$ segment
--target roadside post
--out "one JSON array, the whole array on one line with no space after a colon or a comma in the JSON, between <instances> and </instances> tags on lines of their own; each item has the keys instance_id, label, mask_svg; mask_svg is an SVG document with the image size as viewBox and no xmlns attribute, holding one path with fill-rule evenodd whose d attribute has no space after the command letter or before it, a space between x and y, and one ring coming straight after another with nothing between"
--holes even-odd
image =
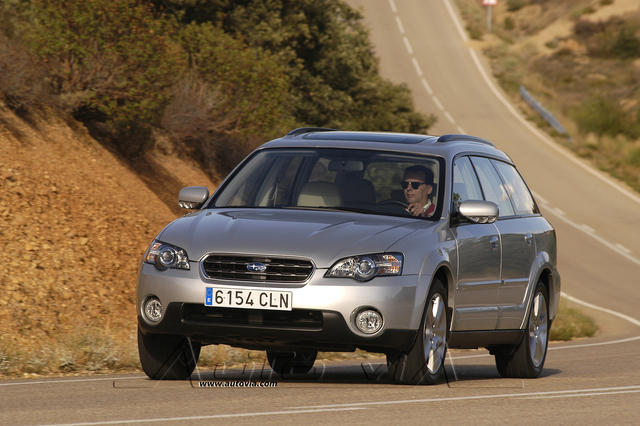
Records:
<instances>
[{"instance_id":1,"label":"roadside post","mask_svg":"<svg viewBox=\"0 0 640 426\"><path fill-rule=\"evenodd\" d=\"M487 7L487 29L488 33L491 33L492 21L492 8L497 5L497 0L483 0L483 1L482 5Z\"/></svg>"}]
</instances>

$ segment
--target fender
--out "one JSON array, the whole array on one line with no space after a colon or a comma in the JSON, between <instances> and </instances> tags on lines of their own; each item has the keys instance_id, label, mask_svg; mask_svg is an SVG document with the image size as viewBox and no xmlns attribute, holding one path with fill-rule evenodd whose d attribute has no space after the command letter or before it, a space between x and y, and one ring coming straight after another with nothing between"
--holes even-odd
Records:
<instances>
[{"instance_id":1,"label":"fender","mask_svg":"<svg viewBox=\"0 0 640 426\"><path fill-rule=\"evenodd\" d=\"M446 282L442 282L447 286L447 307L452 309L454 305L455 289L455 279L457 268L457 249L455 243L454 239L452 243L431 251L425 258L419 273L416 285L416 295L413 313L411 320L411 326L416 329L419 327L423 312L427 302L427 296L434 279L441 274L444 274Z\"/></svg>"}]
</instances>

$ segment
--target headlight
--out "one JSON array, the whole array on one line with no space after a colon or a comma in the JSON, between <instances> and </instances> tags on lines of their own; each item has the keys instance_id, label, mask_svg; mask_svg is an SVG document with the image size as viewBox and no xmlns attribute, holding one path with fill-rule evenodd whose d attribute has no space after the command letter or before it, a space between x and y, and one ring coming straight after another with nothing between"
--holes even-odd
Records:
<instances>
[{"instance_id":1,"label":"headlight","mask_svg":"<svg viewBox=\"0 0 640 426\"><path fill-rule=\"evenodd\" d=\"M188 257L185 250L156 240L151 245L145 258L145 262L155 265L158 270L165 270L170 268L179 269L184 269L189 270L190 268Z\"/></svg>"},{"instance_id":2,"label":"headlight","mask_svg":"<svg viewBox=\"0 0 640 426\"><path fill-rule=\"evenodd\" d=\"M361 281L367 281L377 276L400 275L402 271L403 255L399 253L384 253L380 254L375 254L358 256L354 256L342 259L335 263L324 276L331 278L352 278Z\"/></svg>"}]
</instances>

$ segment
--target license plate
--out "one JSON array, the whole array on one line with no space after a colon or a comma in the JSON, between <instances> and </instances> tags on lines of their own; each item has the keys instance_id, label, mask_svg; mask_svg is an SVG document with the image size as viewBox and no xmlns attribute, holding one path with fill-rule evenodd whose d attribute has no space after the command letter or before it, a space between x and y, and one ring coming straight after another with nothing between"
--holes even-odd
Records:
<instances>
[{"instance_id":1,"label":"license plate","mask_svg":"<svg viewBox=\"0 0 640 426\"><path fill-rule=\"evenodd\" d=\"M211 306L235 308L263 309L270 310L281 310L288 311L292 310L292 292L288 291L254 290L243 289L215 288L207 287L205 297L205 306Z\"/></svg>"}]
</instances>

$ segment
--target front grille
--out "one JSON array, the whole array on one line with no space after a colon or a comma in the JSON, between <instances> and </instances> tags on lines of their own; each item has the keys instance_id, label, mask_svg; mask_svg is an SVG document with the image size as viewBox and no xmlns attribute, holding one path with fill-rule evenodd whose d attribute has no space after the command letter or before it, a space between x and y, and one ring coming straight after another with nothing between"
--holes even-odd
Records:
<instances>
[{"instance_id":1,"label":"front grille","mask_svg":"<svg viewBox=\"0 0 640 426\"><path fill-rule=\"evenodd\" d=\"M308 279L313 270L313 266L311 262L307 260L250 256L220 255L208 255L203 261L203 268L205 275L209 278L235 280L269 282L289 282L294 283L303 282ZM260 263L266 265L266 270L261 272L248 270L248 265L253 263Z\"/></svg>"},{"instance_id":2,"label":"front grille","mask_svg":"<svg viewBox=\"0 0 640 426\"><path fill-rule=\"evenodd\" d=\"M232 308L208 307L198 304L183 304L183 316L184 322L224 325L253 326L260 327L292 328L305 329L313 329L317 330L322 329L323 323L323 316L321 311L295 309L291 311L279 311Z\"/></svg>"}]
</instances>

